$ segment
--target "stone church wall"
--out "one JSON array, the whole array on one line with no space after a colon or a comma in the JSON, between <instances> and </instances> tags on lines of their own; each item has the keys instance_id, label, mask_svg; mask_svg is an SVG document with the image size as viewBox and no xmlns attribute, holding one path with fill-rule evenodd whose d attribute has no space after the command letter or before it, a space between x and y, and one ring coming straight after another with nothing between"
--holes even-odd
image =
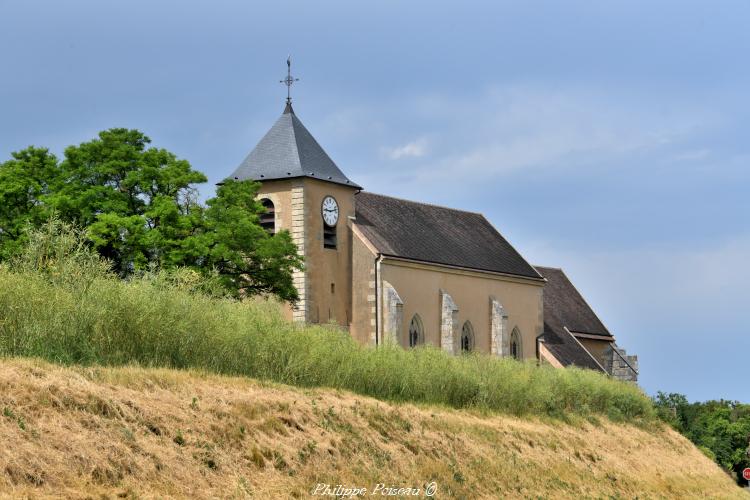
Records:
<instances>
[{"instance_id":1,"label":"stone church wall","mask_svg":"<svg viewBox=\"0 0 750 500\"><path fill-rule=\"evenodd\" d=\"M369 249L361 239L353 235L352 242L352 277L353 281L352 294L352 319L350 329L351 335L362 344L375 346L376 295L375 278L376 256L374 252Z\"/></svg>"},{"instance_id":2,"label":"stone church wall","mask_svg":"<svg viewBox=\"0 0 750 500\"><path fill-rule=\"evenodd\" d=\"M524 358L534 360L536 338L542 331L542 283L513 278L402 261L386 258L381 265L382 280L386 281L394 288L403 304L401 315L403 319L399 341L402 346L408 346L408 326L414 314L419 314L423 323L426 343L456 352L460 349L458 336L465 321L470 320L474 331L474 350L486 353L493 351L497 354L507 350L507 336L515 327L521 332ZM495 314L493 327L493 298L495 302L495 313L502 311L502 315ZM493 331L496 337L493 343Z\"/></svg>"},{"instance_id":3,"label":"stone church wall","mask_svg":"<svg viewBox=\"0 0 750 500\"><path fill-rule=\"evenodd\" d=\"M269 181L262 184L258 194L258 199L268 198L273 203L275 214L275 231L288 230L300 250L304 255L304 232L297 227L302 213L297 206L297 199L302 196L301 189L302 181L298 179L291 179L287 180ZM293 277L294 283L298 290L301 299L297 307L293 309L288 305L284 306L285 317L289 320L299 319L305 315L305 300L306 284L303 272L296 272Z\"/></svg>"},{"instance_id":4,"label":"stone church wall","mask_svg":"<svg viewBox=\"0 0 750 500\"><path fill-rule=\"evenodd\" d=\"M297 179L265 181L259 191L258 198L269 198L274 204L277 230L289 230L293 239L305 261L305 270L294 274L294 282L300 294L300 300L296 308L287 307L286 315L290 319L315 323L333 322L347 329L352 320L352 240L349 217L354 215L354 188L311 179ZM323 224L321 214L322 199L327 195L333 195L339 204L340 214L336 227L337 249L323 248Z\"/></svg>"},{"instance_id":5,"label":"stone church wall","mask_svg":"<svg viewBox=\"0 0 750 500\"><path fill-rule=\"evenodd\" d=\"M351 305L352 270L351 263L351 247L352 241L349 217L354 215L354 188L312 179L304 178L305 211L305 256L306 278L309 282L307 302L308 313L307 322L322 323L334 322L347 329L352 318ZM336 226L337 240L337 249L328 249L323 247L323 223L321 212L323 198L328 195L334 196L339 206L339 219Z\"/></svg>"}]
</instances>

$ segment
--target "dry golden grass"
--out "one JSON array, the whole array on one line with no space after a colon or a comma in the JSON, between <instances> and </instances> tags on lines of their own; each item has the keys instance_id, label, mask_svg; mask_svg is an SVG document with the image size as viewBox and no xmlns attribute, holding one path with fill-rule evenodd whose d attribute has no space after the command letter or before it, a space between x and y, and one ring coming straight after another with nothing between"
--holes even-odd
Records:
<instances>
[{"instance_id":1,"label":"dry golden grass","mask_svg":"<svg viewBox=\"0 0 750 500\"><path fill-rule=\"evenodd\" d=\"M523 419L440 408L390 404L344 392L302 389L193 372L132 368L67 368L31 360L3 360L0 365L0 490L6 497L136 497L307 498L317 482L373 488L376 483L419 487L432 480L438 484L437 498L634 498L685 497L748 498L720 469L681 436L666 428L643 429L607 421L565 423L535 419Z\"/></svg>"}]
</instances>

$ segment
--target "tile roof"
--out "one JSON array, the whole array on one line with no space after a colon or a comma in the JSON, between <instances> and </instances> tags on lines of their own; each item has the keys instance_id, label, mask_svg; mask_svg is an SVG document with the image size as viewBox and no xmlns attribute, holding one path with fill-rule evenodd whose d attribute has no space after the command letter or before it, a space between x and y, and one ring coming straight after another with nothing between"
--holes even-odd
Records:
<instances>
[{"instance_id":1,"label":"tile roof","mask_svg":"<svg viewBox=\"0 0 750 500\"><path fill-rule=\"evenodd\" d=\"M360 191L355 197L356 224L368 239L382 254L426 262L540 279L541 277L481 214L410 201Z\"/></svg>"},{"instance_id":2,"label":"tile roof","mask_svg":"<svg viewBox=\"0 0 750 500\"><path fill-rule=\"evenodd\" d=\"M566 327L573 333L583 333L608 337L612 336L588 304L561 269L536 266L536 270L548 281L544 289L544 309L545 321L549 321L556 327Z\"/></svg>"},{"instance_id":3,"label":"tile roof","mask_svg":"<svg viewBox=\"0 0 750 500\"><path fill-rule=\"evenodd\" d=\"M309 132L295 114L290 103L281 116L245 159L229 177L229 179L240 180L252 179L257 181L301 177L308 177L350 186L361 190L361 187L347 178Z\"/></svg>"},{"instance_id":4,"label":"tile roof","mask_svg":"<svg viewBox=\"0 0 750 500\"><path fill-rule=\"evenodd\" d=\"M601 336L603 340L613 340L609 332L567 277L561 269L535 266L537 271L548 280L543 290L544 316L544 327L543 338L548 349L564 365L573 365L602 371L601 367L594 361L588 352L569 332L584 333Z\"/></svg>"}]
</instances>

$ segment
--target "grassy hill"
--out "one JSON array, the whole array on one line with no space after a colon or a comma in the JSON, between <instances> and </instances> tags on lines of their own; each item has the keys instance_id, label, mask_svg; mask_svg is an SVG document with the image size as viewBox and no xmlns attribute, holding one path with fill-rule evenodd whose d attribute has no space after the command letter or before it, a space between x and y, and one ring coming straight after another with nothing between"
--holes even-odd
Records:
<instances>
[{"instance_id":1,"label":"grassy hill","mask_svg":"<svg viewBox=\"0 0 750 500\"><path fill-rule=\"evenodd\" d=\"M231 300L213 294L210 281L190 272L148 274L125 281L112 274L76 231L54 222L31 234L26 253L0 267L0 493L13 497L31 495L165 497L241 497L276 498L308 496L318 482L372 488L379 482L399 487L419 487L434 480L440 497L495 498L505 496L594 497L691 496L731 497L743 494L723 472L688 442L658 421L651 401L636 387L584 369L558 369L478 354L454 357L434 348L363 347L339 328L286 323L273 300Z\"/></svg>"},{"instance_id":2,"label":"grassy hill","mask_svg":"<svg viewBox=\"0 0 750 500\"><path fill-rule=\"evenodd\" d=\"M684 438L664 426L641 427L604 418L564 422L551 418L499 416L475 411L388 403L342 391L297 388L252 380L168 369L62 367L39 361L7 360L0 362L0 493L14 497L60 494L75 497L164 497L305 498L319 482L372 488L381 481L388 485L421 487L432 480L437 484L437 498L485 498L518 497L582 498L688 497L743 498L743 492L713 463Z\"/></svg>"}]
</instances>

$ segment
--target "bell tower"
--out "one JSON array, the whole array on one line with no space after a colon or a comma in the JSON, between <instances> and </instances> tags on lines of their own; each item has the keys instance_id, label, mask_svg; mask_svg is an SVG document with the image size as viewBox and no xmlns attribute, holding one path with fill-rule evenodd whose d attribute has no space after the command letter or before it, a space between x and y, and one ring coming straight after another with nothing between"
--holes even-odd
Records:
<instances>
[{"instance_id":1,"label":"bell tower","mask_svg":"<svg viewBox=\"0 0 750 500\"><path fill-rule=\"evenodd\" d=\"M347 178L304 126L293 110L290 89L297 80L291 76L291 60L287 59L288 73L283 82L288 90L285 109L276 122L228 179L233 180L254 180L262 183L258 196L267 208L275 231L288 230L304 260L305 269L294 274L294 282L300 297L299 302L288 310L289 318L299 322L320 323L334 322L347 328L351 321L352 272L351 267L351 219L355 214L354 195L363 188ZM269 219L266 224L271 227Z\"/></svg>"}]
</instances>

